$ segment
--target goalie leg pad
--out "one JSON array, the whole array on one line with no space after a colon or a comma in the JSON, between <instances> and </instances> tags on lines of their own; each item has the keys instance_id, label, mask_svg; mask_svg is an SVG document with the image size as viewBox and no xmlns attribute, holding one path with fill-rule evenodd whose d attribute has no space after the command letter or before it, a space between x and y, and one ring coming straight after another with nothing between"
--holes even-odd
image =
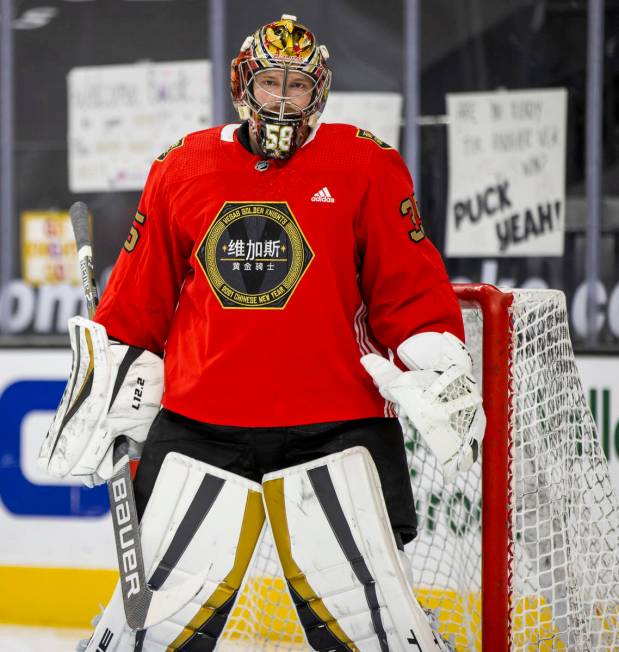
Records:
<instances>
[{"instance_id":1,"label":"goalie leg pad","mask_svg":"<svg viewBox=\"0 0 619 652\"><path fill-rule=\"evenodd\" d=\"M435 652L444 649L435 635L407 580L392 533L375 465L366 448L356 447L314 461L265 475L263 479L263 493L267 513L290 593L311 646L317 649Z\"/></svg>"},{"instance_id":2,"label":"goalie leg pad","mask_svg":"<svg viewBox=\"0 0 619 652\"><path fill-rule=\"evenodd\" d=\"M105 611L87 648L87 652L96 652L102 640L107 641L106 652L137 650L158 652L168 650L193 650L200 641L206 650L213 648L224 627L251 559L265 521L260 484L177 453L169 453L164 460L141 523L141 538L148 584L153 589L167 589L180 584L192 576L201 575L205 577L204 587L190 603L181 606L173 617L146 630L132 632L126 624L122 603L122 595L118 587Z\"/></svg>"}]
</instances>

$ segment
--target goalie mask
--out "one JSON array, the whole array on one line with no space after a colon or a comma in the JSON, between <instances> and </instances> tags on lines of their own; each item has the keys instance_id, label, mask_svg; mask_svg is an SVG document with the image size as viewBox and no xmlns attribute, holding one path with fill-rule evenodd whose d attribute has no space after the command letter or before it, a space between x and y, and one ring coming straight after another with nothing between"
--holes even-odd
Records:
<instances>
[{"instance_id":1,"label":"goalie mask","mask_svg":"<svg viewBox=\"0 0 619 652\"><path fill-rule=\"evenodd\" d=\"M249 120L250 129L264 156L271 158L285 159L291 156L307 139L325 106L331 81L331 73L326 64L329 55L325 46L317 44L313 33L304 26L296 22L296 17L285 15L281 19L263 26L245 40L239 54L231 63L231 92L234 105L242 120Z\"/></svg>"}]
</instances>

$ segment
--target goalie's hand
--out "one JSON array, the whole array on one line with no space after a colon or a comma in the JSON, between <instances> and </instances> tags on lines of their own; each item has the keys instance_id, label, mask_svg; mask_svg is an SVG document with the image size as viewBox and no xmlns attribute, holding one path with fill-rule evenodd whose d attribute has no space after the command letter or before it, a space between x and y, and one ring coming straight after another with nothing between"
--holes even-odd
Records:
<instances>
[{"instance_id":1,"label":"goalie's hand","mask_svg":"<svg viewBox=\"0 0 619 652\"><path fill-rule=\"evenodd\" d=\"M163 361L151 352L108 340L104 326L80 317L69 319L69 330L73 355L72 370L59 407L39 453L38 463L41 468L56 477L75 476L89 486L106 482L113 475L113 451L115 439L122 436L127 439L130 457L138 458L152 422L159 410L163 387Z\"/></svg>"},{"instance_id":2,"label":"goalie's hand","mask_svg":"<svg viewBox=\"0 0 619 652\"><path fill-rule=\"evenodd\" d=\"M486 421L481 402L481 398L469 365L446 362L437 366L439 370L421 369L404 372L388 360L376 354L370 354L361 358L361 362L373 379L383 397L396 404L399 418L406 432L409 420L423 437L426 443L442 466L445 480L452 481L459 471L467 471L478 457L479 447L484 435Z\"/></svg>"}]
</instances>

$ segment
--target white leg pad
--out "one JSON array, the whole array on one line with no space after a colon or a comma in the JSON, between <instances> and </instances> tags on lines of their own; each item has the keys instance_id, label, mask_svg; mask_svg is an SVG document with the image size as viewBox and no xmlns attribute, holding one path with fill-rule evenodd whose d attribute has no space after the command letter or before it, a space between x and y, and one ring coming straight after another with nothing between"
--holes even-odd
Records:
<instances>
[{"instance_id":1,"label":"white leg pad","mask_svg":"<svg viewBox=\"0 0 619 652\"><path fill-rule=\"evenodd\" d=\"M316 649L357 650L364 652L407 651L435 652L445 649L434 633L407 580L392 533L377 471L367 448L356 447L311 462L268 474L263 479L263 492L267 514L293 602L296 606L310 645Z\"/></svg>"},{"instance_id":2,"label":"white leg pad","mask_svg":"<svg viewBox=\"0 0 619 652\"><path fill-rule=\"evenodd\" d=\"M165 589L177 585L198 574L204 575L206 580L203 588L191 602L182 608L171 619L136 634L128 628L125 621L121 593L118 586L95 631L85 652L96 652L102 648L107 652L163 652L169 649L181 649L201 639L206 649L211 649L223 629L254 551L265 521L261 492L261 485L178 453L169 453L163 463L141 523L141 536L146 574L152 589Z\"/></svg>"}]
</instances>

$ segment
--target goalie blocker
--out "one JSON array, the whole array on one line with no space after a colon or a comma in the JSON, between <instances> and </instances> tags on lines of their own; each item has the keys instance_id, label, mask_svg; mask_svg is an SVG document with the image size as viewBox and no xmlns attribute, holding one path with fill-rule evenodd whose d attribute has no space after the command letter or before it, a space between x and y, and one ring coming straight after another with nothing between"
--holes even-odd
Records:
<instances>
[{"instance_id":1,"label":"goalie blocker","mask_svg":"<svg viewBox=\"0 0 619 652\"><path fill-rule=\"evenodd\" d=\"M112 477L114 468L113 451L115 440L122 436L127 442L132 455L138 456L152 422L159 410L163 387L163 361L151 352L110 340L103 325L78 316L70 319L68 323L73 358L71 373L52 424L42 444L38 459L39 467L57 477L75 476L90 486L103 483Z\"/></svg>"}]
</instances>

